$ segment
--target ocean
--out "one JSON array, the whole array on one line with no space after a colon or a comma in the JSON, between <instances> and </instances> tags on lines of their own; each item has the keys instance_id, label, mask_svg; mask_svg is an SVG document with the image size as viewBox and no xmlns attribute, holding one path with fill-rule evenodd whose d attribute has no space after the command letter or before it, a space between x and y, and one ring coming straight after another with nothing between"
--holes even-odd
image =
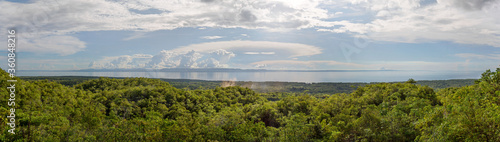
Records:
<instances>
[{"instance_id":1,"label":"ocean","mask_svg":"<svg viewBox=\"0 0 500 142\"><path fill-rule=\"evenodd\" d=\"M418 80L437 80L460 79L475 79L480 78L480 74L485 71L402 71L398 70L394 71L386 71L383 70L379 71L245 71L241 72L235 71L226 72L222 71L214 72L172 72L150 71L142 71L126 72L122 71L118 72L108 72L100 71L96 72L68 71L18 71L16 75L19 76L88 76L111 77L138 77L155 78L178 79L212 80L215 81L246 81L263 82L268 81L291 82L372 82L382 82L405 81L411 78Z\"/></svg>"}]
</instances>

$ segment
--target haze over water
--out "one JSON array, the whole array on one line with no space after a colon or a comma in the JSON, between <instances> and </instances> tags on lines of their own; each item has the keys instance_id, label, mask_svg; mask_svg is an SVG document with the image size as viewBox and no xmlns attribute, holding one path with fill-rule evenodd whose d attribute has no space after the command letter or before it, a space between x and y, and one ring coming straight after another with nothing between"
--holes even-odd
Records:
<instances>
[{"instance_id":1,"label":"haze over water","mask_svg":"<svg viewBox=\"0 0 500 142\"><path fill-rule=\"evenodd\" d=\"M18 72L18 76L89 76L112 77L144 77L151 78L174 79L184 79L207 80L220 80L243 81L250 81L261 82L268 81L291 82L382 82L405 81L411 78L418 80L437 80L460 79L474 79L479 78L482 71L403 71L362 71L340 72L328 71L330 72L300 72L284 71L262 72L258 71L252 72L82 72L60 71L41 71L34 72L32 71Z\"/></svg>"}]
</instances>

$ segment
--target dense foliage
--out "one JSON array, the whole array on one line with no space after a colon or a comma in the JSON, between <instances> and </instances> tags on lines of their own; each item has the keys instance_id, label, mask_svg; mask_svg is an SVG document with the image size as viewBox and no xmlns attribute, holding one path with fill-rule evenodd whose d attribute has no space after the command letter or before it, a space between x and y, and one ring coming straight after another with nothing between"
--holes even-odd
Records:
<instances>
[{"instance_id":1,"label":"dense foliage","mask_svg":"<svg viewBox=\"0 0 500 142\"><path fill-rule=\"evenodd\" d=\"M342 93L351 93L359 87L371 84L375 84L378 82L368 83L360 83L338 82L305 83L301 82L258 82L236 81L211 81L201 80L179 79L159 79L168 83L175 88L185 88L193 90L200 89L215 89L216 87L239 86L249 88L259 93L305 93L314 95L318 95ZM19 78L28 81L46 80L59 83L66 86L73 86L93 79L97 79L100 77L76 76L22 76ZM474 84L477 79L455 79L451 80L420 80L415 83L424 86L428 86L434 89L440 89L452 87L460 87ZM116 79L125 79L117 77Z\"/></svg>"},{"instance_id":2,"label":"dense foliage","mask_svg":"<svg viewBox=\"0 0 500 142\"><path fill-rule=\"evenodd\" d=\"M486 71L474 85L441 89L437 91L430 87L419 85L412 80L405 83L380 83L361 86L351 93L338 93L320 97L312 96L307 93L285 93L281 92L260 94L243 87L216 87L212 89L179 89L166 82L157 79L137 78L118 79L102 78L88 80L73 86L67 86L51 81L24 81L19 79L17 83L16 118L17 122L16 135L9 134L6 116L10 114L7 105L8 91L7 72L0 72L0 114L1 141L500 141L500 68L496 72ZM273 95L273 101L265 99Z\"/></svg>"}]
</instances>

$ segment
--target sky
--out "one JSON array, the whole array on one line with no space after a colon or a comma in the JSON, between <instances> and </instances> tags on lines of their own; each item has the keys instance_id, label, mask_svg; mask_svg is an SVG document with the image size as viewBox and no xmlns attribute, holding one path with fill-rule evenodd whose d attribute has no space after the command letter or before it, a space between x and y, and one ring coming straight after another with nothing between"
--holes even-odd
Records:
<instances>
[{"instance_id":1,"label":"sky","mask_svg":"<svg viewBox=\"0 0 500 142\"><path fill-rule=\"evenodd\" d=\"M257 0L171 0L167 1L149 0L73 0L69 1L57 0L2 0L0 4L2 11L0 15L0 28L4 30L16 29L17 37L16 61L18 70L72 70L85 69L178 68L228 68L290 70L419 70L442 71L481 71L500 67L500 0ZM0 59L7 62L7 50L0 52ZM0 45L7 45L6 40L1 40ZM7 64L1 64L1 68L7 68Z\"/></svg>"}]
</instances>

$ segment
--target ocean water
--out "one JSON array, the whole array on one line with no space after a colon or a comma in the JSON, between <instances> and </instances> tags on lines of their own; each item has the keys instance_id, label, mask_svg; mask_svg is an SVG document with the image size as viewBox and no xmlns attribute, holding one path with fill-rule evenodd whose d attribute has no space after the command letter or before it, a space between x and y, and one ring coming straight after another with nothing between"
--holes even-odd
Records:
<instances>
[{"instance_id":1,"label":"ocean water","mask_svg":"<svg viewBox=\"0 0 500 142\"><path fill-rule=\"evenodd\" d=\"M155 78L178 79L214 80L247 81L261 82L268 81L293 82L382 82L405 81L411 78L418 80L436 80L459 79L475 79L480 78L480 74L485 71L341 71L343 72L335 71L314 72L282 71L265 72L261 71L237 72L157 72L153 71L147 72L85 72L63 71L19 71L16 76L88 76L111 77L138 77Z\"/></svg>"}]
</instances>

